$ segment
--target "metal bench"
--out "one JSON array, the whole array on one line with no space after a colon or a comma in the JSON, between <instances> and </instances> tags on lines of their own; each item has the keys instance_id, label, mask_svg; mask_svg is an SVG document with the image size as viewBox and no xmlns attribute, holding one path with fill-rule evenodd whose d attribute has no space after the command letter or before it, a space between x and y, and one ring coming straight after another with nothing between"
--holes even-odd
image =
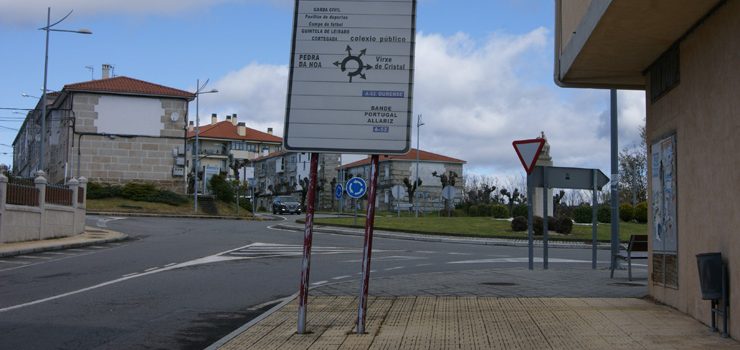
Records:
<instances>
[{"instance_id":1,"label":"metal bench","mask_svg":"<svg viewBox=\"0 0 740 350\"><path fill-rule=\"evenodd\" d=\"M631 264L632 260L637 259L641 259L648 260L648 240L647 235L631 235L629 242L625 251L624 252L620 250L615 258L627 261L628 265L628 280L632 282ZM610 278L613 278L614 272L614 267L612 267L611 272Z\"/></svg>"}]
</instances>

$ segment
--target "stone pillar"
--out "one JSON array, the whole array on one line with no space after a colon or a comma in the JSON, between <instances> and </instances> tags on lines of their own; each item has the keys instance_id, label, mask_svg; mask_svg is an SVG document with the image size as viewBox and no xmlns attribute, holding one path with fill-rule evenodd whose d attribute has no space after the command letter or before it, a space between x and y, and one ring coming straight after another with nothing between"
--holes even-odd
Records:
<instances>
[{"instance_id":1,"label":"stone pillar","mask_svg":"<svg viewBox=\"0 0 740 350\"><path fill-rule=\"evenodd\" d=\"M7 196L7 192L8 178L1 173L0 174L0 243L4 242L4 234L3 223L8 219L2 220L5 215L5 209Z\"/></svg>"},{"instance_id":2,"label":"stone pillar","mask_svg":"<svg viewBox=\"0 0 740 350\"><path fill-rule=\"evenodd\" d=\"M78 190L78 191L82 191L84 195L82 199L83 199L82 203L77 203L79 204L75 207L77 208L86 209L87 195L88 195L87 188L88 180L84 177L82 176L78 178L79 185ZM75 198L75 201L77 201L77 198Z\"/></svg>"},{"instance_id":3,"label":"stone pillar","mask_svg":"<svg viewBox=\"0 0 740 350\"><path fill-rule=\"evenodd\" d=\"M38 192L38 206L40 210L40 216L38 238L40 240L45 238L46 226L45 194L46 186L48 182L46 178L44 177L45 173L43 171L39 171L35 174L38 176L34 179L35 186Z\"/></svg>"},{"instance_id":4,"label":"stone pillar","mask_svg":"<svg viewBox=\"0 0 740 350\"><path fill-rule=\"evenodd\" d=\"M77 208L78 206L77 199L78 197L79 183L76 179L72 178L67 182L68 186L72 191L72 208Z\"/></svg>"},{"instance_id":5,"label":"stone pillar","mask_svg":"<svg viewBox=\"0 0 740 350\"><path fill-rule=\"evenodd\" d=\"M537 161L535 166L553 166L554 164L551 156L550 155L550 146L545 136L544 131L539 138L541 139L545 139L545 144ZM534 195L534 199L533 214L536 216L543 216L543 188L535 188ZM552 216L554 204L553 199L553 189L548 189L545 197L549 200L548 205L548 216Z\"/></svg>"}]
</instances>

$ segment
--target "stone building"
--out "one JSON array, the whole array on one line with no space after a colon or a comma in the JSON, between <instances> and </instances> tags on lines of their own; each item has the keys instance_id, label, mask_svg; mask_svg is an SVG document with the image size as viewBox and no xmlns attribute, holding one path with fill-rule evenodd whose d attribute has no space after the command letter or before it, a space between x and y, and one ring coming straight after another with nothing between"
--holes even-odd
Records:
<instances>
[{"instance_id":1,"label":"stone building","mask_svg":"<svg viewBox=\"0 0 740 350\"><path fill-rule=\"evenodd\" d=\"M310 153L290 152L282 150L254 160L255 171L256 198L257 206L269 209L273 198L278 195L292 195L300 200L302 196L302 192L307 189L307 185L310 172ZM333 187L337 183L336 170L341 165L341 154L321 153L319 157L317 178L319 191L318 192L316 210L331 210L334 206L335 202L333 194Z\"/></svg>"},{"instance_id":2,"label":"stone building","mask_svg":"<svg viewBox=\"0 0 740 350\"><path fill-rule=\"evenodd\" d=\"M145 181L181 193L185 191L186 182L184 169L185 131L189 100L194 100L194 95L189 92L123 76L109 78L105 69L102 79L66 85L59 93L47 94L47 110L46 131L39 134L41 114L41 100L36 109L30 112L13 142L14 156L14 172L18 175L28 177L38 170L46 171L50 183L60 183L72 177L86 177L92 182L114 183L118 184L134 181ZM44 137L46 144L45 164L39 164L39 147L40 137Z\"/></svg>"},{"instance_id":3,"label":"stone building","mask_svg":"<svg viewBox=\"0 0 740 350\"><path fill-rule=\"evenodd\" d=\"M462 198L463 184L463 166L466 161L421 150L418 152L419 164L419 177L422 181L421 186L415 192L415 201L421 211L426 212L438 211L445 208L445 201L442 197L442 184L440 176L444 174L449 178L451 173L456 175L454 187L456 191L456 198L452 200L452 204L459 202ZM396 205L400 203L404 205L410 203L407 191L401 198L393 198L392 188L396 185L404 186L404 178L408 178L412 185L416 179L417 159L417 150L412 148L408 153L401 155L381 155L379 161L379 168L376 207L379 210L396 211ZM360 177L369 181L370 173L370 157L341 166L338 170L338 177L347 180L352 177ZM344 200L344 210L351 209L352 200Z\"/></svg>"},{"instance_id":4,"label":"stone building","mask_svg":"<svg viewBox=\"0 0 740 350\"><path fill-rule=\"evenodd\" d=\"M573 87L646 90L646 142L648 146L649 240L648 265L648 286L652 297L709 324L710 318L710 301L702 300L696 254L718 251L729 268L730 337L740 337L740 255L740 236L737 232L740 225L740 207L736 198L740 192L740 138L736 137L740 129L740 39L740 1L732 0L679 1L673 0L622 0L618 1L556 0L555 80L560 86Z\"/></svg>"},{"instance_id":5,"label":"stone building","mask_svg":"<svg viewBox=\"0 0 740 350\"><path fill-rule=\"evenodd\" d=\"M251 161L261 156L282 150L282 138L273 135L272 128L268 128L267 132L263 132L247 127L244 122L238 122L237 114L227 116L225 120L219 122L216 114L212 114L210 124L200 126L198 138L199 146L199 179L203 180L199 186L202 193L208 193L207 183L210 176L220 173L226 173L229 178L238 178L242 180L252 177L252 166ZM190 178L195 172L193 158L194 153L195 133L194 123L191 121L188 126L187 138L188 142L188 171ZM234 168L238 169L240 174L234 173Z\"/></svg>"}]
</instances>

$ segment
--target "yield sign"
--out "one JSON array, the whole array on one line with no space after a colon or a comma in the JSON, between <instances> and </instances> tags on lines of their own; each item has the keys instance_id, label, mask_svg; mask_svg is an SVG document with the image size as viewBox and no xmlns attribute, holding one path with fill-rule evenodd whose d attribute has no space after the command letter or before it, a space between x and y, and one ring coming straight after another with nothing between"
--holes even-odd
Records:
<instances>
[{"instance_id":1,"label":"yield sign","mask_svg":"<svg viewBox=\"0 0 740 350\"><path fill-rule=\"evenodd\" d=\"M530 174L534 168L535 164L538 159L545 142L545 139L541 138L537 139L517 140L512 143L523 166L528 174Z\"/></svg>"}]
</instances>

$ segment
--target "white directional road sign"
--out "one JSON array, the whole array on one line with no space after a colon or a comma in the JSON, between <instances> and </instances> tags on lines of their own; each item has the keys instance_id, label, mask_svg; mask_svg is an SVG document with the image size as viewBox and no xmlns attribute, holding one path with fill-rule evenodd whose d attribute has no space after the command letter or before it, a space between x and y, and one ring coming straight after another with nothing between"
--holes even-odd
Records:
<instances>
[{"instance_id":1,"label":"white directional road sign","mask_svg":"<svg viewBox=\"0 0 740 350\"><path fill-rule=\"evenodd\" d=\"M354 177L347 181L346 186L346 190L349 196L356 199L360 198L365 195L366 191L367 191L367 187L366 183L364 179L358 177Z\"/></svg>"},{"instance_id":2,"label":"white directional road sign","mask_svg":"<svg viewBox=\"0 0 740 350\"><path fill-rule=\"evenodd\" d=\"M545 139L529 139L525 140L517 140L512 143L519 158L523 166L528 174L532 174L531 173L537 161L541 151L545 143Z\"/></svg>"},{"instance_id":3,"label":"white directional road sign","mask_svg":"<svg viewBox=\"0 0 740 350\"><path fill-rule=\"evenodd\" d=\"M289 150L375 154L407 153L410 144L412 93L414 62L415 20L416 0L348 1L313 0L296 0L291 63L284 137L285 148Z\"/></svg>"},{"instance_id":4,"label":"white directional road sign","mask_svg":"<svg viewBox=\"0 0 740 350\"><path fill-rule=\"evenodd\" d=\"M454 199L456 197L457 193L456 188L452 186L447 186L443 188L441 196L445 199L450 200Z\"/></svg>"},{"instance_id":5,"label":"white directional road sign","mask_svg":"<svg viewBox=\"0 0 740 350\"><path fill-rule=\"evenodd\" d=\"M402 185L395 185L391 188L391 192L394 198L399 199L405 196L407 191L406 192L406 187Z\"/></svg>"}]
</instances>

